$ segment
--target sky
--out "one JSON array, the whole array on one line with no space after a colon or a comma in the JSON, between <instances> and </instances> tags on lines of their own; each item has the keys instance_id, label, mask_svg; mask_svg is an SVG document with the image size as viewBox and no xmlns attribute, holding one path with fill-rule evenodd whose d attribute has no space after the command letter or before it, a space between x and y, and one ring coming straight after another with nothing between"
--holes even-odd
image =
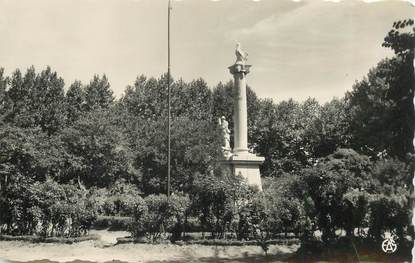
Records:
<instances>
[{"instance_id":1,"label":"sky","mask_svg":"<svg viewBox=\"0 0 415 263\"><path fill-rule=\"evenodd\" d=\"M226 82L233 79L227 68L235 62L234 45L238 40L248 55L248 64L252 65L251 71L247 76L247 81L260 98L272 98L275 102L292 98L299 101L312 97L323 103L335 97L341 97L377 63L382 59L393 55L391 51L380 46L395 20L415 17L415 7L407 2L395 0L383 1L365 0L335 0L331 1L317 0L174 0L171 16L171 64L173 78L188 81L202 77L211 88L221 81ZM74 80L80 80L86 85L95 74L106 74L117 97L121 97L127 85L132 85L137 76L143 74L149 77L158 77L167 71L167 0L0 0L0 65L9 74L17 68L25 70L32 65L39 71L49 65L64 79L67 88Z\"/></svg>"}]
</instances>

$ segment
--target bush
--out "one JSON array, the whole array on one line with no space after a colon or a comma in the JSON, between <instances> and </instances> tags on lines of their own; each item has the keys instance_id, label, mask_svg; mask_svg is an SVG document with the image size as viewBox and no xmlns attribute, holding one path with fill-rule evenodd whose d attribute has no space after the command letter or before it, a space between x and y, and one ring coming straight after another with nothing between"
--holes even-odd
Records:
<instances>
[{"instance_id":1,"label":"bush","mask_svg":"<svg viewBox=\"0 0 415 263\"><path fill-rule=\"evenodd\" d=\"M47 237L28 235L20 236L4 235L0 235L0 240L9 241L25 241L29 242L56 243L60 243L69 244L93 240L98 240L100 236L96 235L89 235L78 237Z\"/></svg>"},{"instance_id":2,"label":"bush","mask_svg":"<svg viewBox=\"0 0 415 263\"><path fill-rule=\"evenodd\" d=\"M248 236L253 238L257 243L263 249L266 255L269 248L269 244L268 242L272 237L274 231L275 233L275 227L281 224L280 218L276 214L278 210L272 203L269 203L263 193L258 193L248 199L244 208L240 215L241 221L245 222L245 227L248 232Z\"/></svg>"},{"instance_id":3,"label":"bush","mask_svg":"<svg viewBox=\"0 0 415 263\"><path fill-rule=\"evenodd\" d=\"M98 205L99 205L102 215L111 216L132 216L134 208L136 204L136 197L140 195L140 193L138 189L135 185L127 183L123 180L117 180L110 188L94 189L93 192L93 198L95 198Z\"/></svg>"},{"instance_id":4,"label":"bush","mask_svg":"<svg viewBox=\"0 0 415 263\"><path fill-rule=\"evenodd\" d=\"M204 232L210 232L213 238L223 238L226 232L232 232L236 231L234 222L238 213L244 202L248 198L249 190L247 186L241 177L228 174L225 172L221 174L205 176L200 174L196 175L192 192L192 215L198 217Z\"/></svg>"},{"instance_id":5,"label":"bush","mask_svg":"<svg viewBox=\"0 0 415 263\"><path fill-rule=\"evenodd\" d=\"M197 232L203 232L205 228L203 227L205 226L201 225L199 219L195 217L187 217L183 225L184 231L188 233Z\"/></svg>"},{"instance_id":6,"label":"bush","mask_svg":"<svg viewBox=\"0 0 415 263\"><path fill-rule=\"evenodd\" d=\"M286 235L290 232L305 232L309 231L308 219L307 212L313 212L305 209L312 210L306 204L306 200L302 200L299 196L299 185L300 180L298 176L285 174L278 177L269 179L269 185L264 188L264 197L267 205L272 211L273 220L275 224L272 230L272 235L274 236L278 233L285 233Z\"/></svg>"},{"instance_id":7,"label":"bush","mask_svg":"<svg viewBox=\"0 0 415 263\"><path fill-rule=\"evenodd\" d=\"M353 230L363 226L365 216L367 213L367 196L373 190L375 182L372 177L372 164L367 156L361 155L350 149L338 149L336 152L324 158L320 159L316 166L303 170L300 179L302 190L300 197L305 196L310 198L314 207L314 214L309 214L309 218L316 218L315 223L322 232L322 240L327 243L334 241L337 237L335 231L340 228L346 229L346 234L349 236L353 235Z\"/></svg>"},{"instance_id":8,"label":"bush","mask_svg":"<svg viewBox=\"0 0 415 263\"><path fill-rule=\"evenodd\" d=\"M145 198L143 203L142 198L136 205L134 211L134 220L131 226L130 230L133 236L137 238L145 235L151 242L155 242L158 240L169 231L173 231L177 236L177 230L180 234L184 216L190 202L187 196L171 195L169 199L163 194L158 195L150 195Z\"/></svg>"},{"instance_id":9,"label":"bush","mask_svg":"<svg viewBox=\"0 0 415 263\"><path fill-rule=\"evenodd\" d=\"M376 241L380 241L384 238L383 234L385 231L389 231L398 236L400 242L404 241L404 229L410 227L410 213L409 192L401 195L396 195L388 196L381 194L374 196L370 201L369 205L370 209L369 222L369 231L368 233L371 238Z\"/></svg>"},{"instance_id":10,"label":"bush","mask_svg":"<svg viewBox=\"0 0 415 263\"><path fill-rule=\"evenodd\" d=\"M373 173L375 184L374 190L369 199L369 216L368 214L369 237L377 241L382 240L384 231L389 231L398 237L400 242L404 242L405 230L407 234L412 234L410 201L412 184L411 183L413 173L408 165L396 159L381 159L376 162L374 166Z\"/></svg>"},{"instance_id":11,"label":"bush","mask_svg":"<svg viewBox=\"0 0 415 263\"><path fill-rule=\"evenodd\" d=\"M111 216L98 216L93 225L95 229L96 228L110 228L110 230L128 230L130 226L133 221L132 217Z\"/></svg>"},{"instance_id":12,"label":"bush","mask_svg":"<svg viewBox=\"0 0 415 263\"><path fill-rule=\"evenodd\" d=\"M236 240L216 239L206 239L202 240L198 240L182 241L177 241L173 244L180 245L191 245L195 244L199 245L216 246L245 246L247 245L256 246L258 245L258 241L254 240ZM271 239L266 241L267 246L271 245L280 244L288 245L299 244L299 239Z\"/></svg>"},{"instance_id":13,"label":"bush","mask_svg":"<svg viewBox=\"0 0 415 263\"><path fill-rule=\"evenodd\" d=\"M37 182L30 184L11 184L4 190L3 197L0 202L2 212L8 216L2 216L3 233L17 235L26 235L39 234L45 237L55 236L78 237L82 235L86 235L96 217L96 211L93 204L89 202L86 191L78 189L75 185L70 185L60 184L50 179L43 182Z\"/></svg>"}]
</instances>

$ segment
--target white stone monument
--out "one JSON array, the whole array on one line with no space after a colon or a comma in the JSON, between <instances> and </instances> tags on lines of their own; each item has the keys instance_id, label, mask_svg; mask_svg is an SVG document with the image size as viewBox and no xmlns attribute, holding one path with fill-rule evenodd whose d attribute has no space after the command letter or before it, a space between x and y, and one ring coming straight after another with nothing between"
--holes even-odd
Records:
<instances>
[{"instance_id":1,"label":"white stone monument","mask_svg":"<svg viewBox=\"0 0 415 263\"><path fill-rule=\"evenodd\" d=\"M247 180L248 185L256 187L262 192L262 186L259 167L263 162L264 158L251 153L248 150L248 136L247 113L246 81L246 76L249 72L251 65L246 65L247 57L247 53L241 50L240 44L238 42L235 53L237 58L235 64L229 67L230 72L234 77L234 117L233 115L234 123L234 146L231 154L227 155L224 154L225 161L231 167L232 174L236 175L240 175Z\"/></svg>"}]
</instances>

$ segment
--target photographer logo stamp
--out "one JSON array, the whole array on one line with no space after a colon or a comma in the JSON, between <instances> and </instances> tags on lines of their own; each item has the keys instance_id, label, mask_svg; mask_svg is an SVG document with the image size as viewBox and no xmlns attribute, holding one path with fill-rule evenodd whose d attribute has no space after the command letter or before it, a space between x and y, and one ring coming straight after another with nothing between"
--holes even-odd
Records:
<instances>
[{"instance_id":1,"label":"photographer logo stamp","mask_svg":"<svg viewBox=\"0 0 415 263\"><path fill-rule=\"evenodd\" d=\"M397 247L397 245L392 237L388 237L390 238L386 238L382 243L382 250L386 253L394 253L396 251Z\"/></svg>"}]
</instances>

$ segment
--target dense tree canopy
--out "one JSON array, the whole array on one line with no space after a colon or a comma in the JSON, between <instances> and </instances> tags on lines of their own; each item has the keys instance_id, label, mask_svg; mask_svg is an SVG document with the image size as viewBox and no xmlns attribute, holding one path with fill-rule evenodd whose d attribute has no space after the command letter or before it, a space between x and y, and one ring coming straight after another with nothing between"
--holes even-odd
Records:
<instances>
[{"instance_id":1,"label":"dense tree canopy","mask_svg":"<svg viewBox=\"0 0 415 263\"><path fill-rule=\"evenodd\" d=\"M415 117L413 104L413 100L415 87L414 69L413 65L415 44L415 30L412 19L395 22L392 29L385 38L383 46L391 48L396 54L393 58L381 60L375 68L370 70L366 78L355 84L352 91L346 94L346 100L348 101L351 118L351 134L353 137L353 147L370 155L375 156L383 151L392 156L396 156L403 158L408 153L413 152L412 140L415 124Z\"/></svg>"}]
</instances>

